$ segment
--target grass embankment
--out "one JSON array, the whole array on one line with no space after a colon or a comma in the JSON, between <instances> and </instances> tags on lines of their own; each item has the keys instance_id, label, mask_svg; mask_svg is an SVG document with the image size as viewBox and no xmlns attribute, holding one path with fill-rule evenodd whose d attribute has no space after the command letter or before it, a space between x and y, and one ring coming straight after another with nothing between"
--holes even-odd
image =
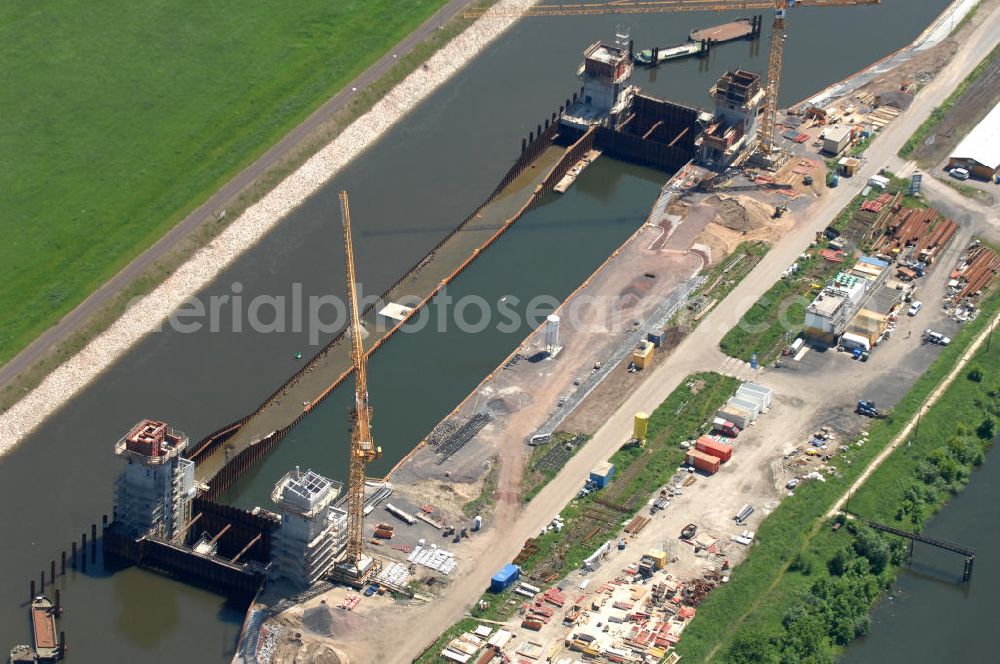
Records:
<instances>
[{"instance_id":1,"label":"grass embankment","mask_svg":"<svg viewBox=\"0 0 1000 664\"><path fill-rule=\"evenodd\" d=\"M729 257L712 267L705 277L704 283L689 295L687 306L678 310L670 320L670 325L683 325L691 329L697 326L707 313L726 297L760 261L773 246L769 243L760 240L739 243Z\"/></svg>"},{"instance_id":2,"label":"grass embankment","mask_svg":"<svg viewBox=\"0 0 1000 664\"><path fill-rule=\"evenodd\" d=\"M720 341L720 349L728 355L748 362L755 353L761 364L769 363L778 357L784 347L800 333L804 325L806 309L816 294L838 271L850 268L853 263L849 259L843 263L826 262L819 254L819 246L809 249L808 258L798 260L798 273L780 279L751 307L741 319ZM831 225L852 247L858 244L864 224L852 224L866 198L859 194L841 212ZM889 173L890 184L884 192L893 194L908 190L908 182ZM918 198L904 196L902 203L904 207L927 207ZM876 189L869 198L882 192ZM868 248L860 245L859 250L864 251Z\"/></svg>"},{"instance_id":3,"label":"grass embankment","mask_svg":"<svg viewBox=\"0 0 1000 664\"><path fill-rule=\"evenodd\" d=\"M546 443L535 446L532 451L532 455L526 466L522 483L522 496L524 502L530 502L545 485L554 478L569 459L591 438L587 435L562 432L557 432Z\"/></svg>"},{"instance_id":4,"label":"grass embankment","mask_svg":"<svg viewBox=\"0 0 1000 664\"><path fill-rule=\"evenodd\" d=\"M107 279L381 55L444 4L444 0L350 2L255 3L237 12L227 6L158 0L123 10L120 6L58 0L41 10L33 4L7 4L0 30L0 57L6 73L0 99L6 120L0 134L0 189L5 192L0 208L0 282L0 362L4 362Z\"/></svg>"},{"instance_id":5,"label":"grass embankment","mask_svg":"<svg viewBox=\"0 0 1000 664\"><path fill-rule=\"evenodd\" d=\"M615 476L606 489L572 501L560 513L565 524L561 532L549 531L535 539L538 549L521 564L524 575L530 575L543 568L560 578L576 568L598 547L619 532L624 515L614 511L614 519L596 522L586 515L602 507L596 500L610 501L634 511L645 505L648 497L668 480L683 461L684 453L678 444L704 432L718 408L734 393L739 383L737 379L713 373L700 373L689 376L650 416L646 448L628 447L619 450L609 459L615 466ZM484 593L480 602L469 613L476 618L505 621L511 617L523 599L510 590L500 594ZM479 624L471 618L464 618L441 635L417 662L421 663L441 661L440 652L447 642Z\"/></svg>"},{"instance_id":6,"label":"grass embankment","mask_svg":"<svg viewBox=\"0 0 1000 664\"><path fill-rule=\"evenodd\" d=\"M1000 308L1000 295L995 293L983 304L981 317L966 326L899 403L888 418L872 423L868 444L852 444L831 461L838 471L825 482L809 482L797 488L795 496L786 500L762 523L749 558L733 571L730 583L712 592L685 633L677 651L688 661L775 662L780 652L785 661L831 662L837 650L867 629L867 610L879 592L893 580L900 549L890 540L874 537L864 529L843 528L836 532L824 526L824 515L886 445L898 434ZM984 421L1000 416L1000 349L982 350L924 417L912 442L894 452L850 501L851 512L916 531L967 480L969 467L981 460L981 450L994 433ZM955 421L969 423L956 428Z\"/></svg>"},{"instance_id":7,"label":"grass embankment","mask_svg":"<svg viewBox=\"0 0 1000 664\"><path fill-rule=\"evenodd\" d=\"M499 473L498 456L494 456L490 462L490 467L483 480L483 485L478 497L464 504L462 508L463 514L470 518L489 512L495 505L495 498L494 494L498 483Z\"/></svg>"},{"instance_id":8,"label":"grass embankment","mask_svg":"<svg viewBox=\"0 0 1000 664\"><path fill-rule=\"evenodd\" d=\"M907 159L934 134L938 126L955 106L960 98L983 74L989 67L992 60L1000 55L1000 46L997 46L953 91L942 104L935 108L928 117L898 151L900 157ZM982 110L981 118L990 110L987 108Z\"/></svg>"}]
</instances>

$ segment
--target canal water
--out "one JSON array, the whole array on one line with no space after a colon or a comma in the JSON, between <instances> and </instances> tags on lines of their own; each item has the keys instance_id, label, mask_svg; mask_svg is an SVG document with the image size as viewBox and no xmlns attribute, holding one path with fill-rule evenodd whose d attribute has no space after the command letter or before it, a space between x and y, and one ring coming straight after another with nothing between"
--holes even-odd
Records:
<instances>
[{"instance_id":1,"label":"canal water","mask_svg":"<svg viewBox=\"0 0 1000 664\"><path fill-rule=\"evenodd\" d=\"M521 138L572 93L582 48L594 40L612 38L619 17L571 17L523 20L436 93L204 290L202 298L240 293L246 301L258 294L289 295L293 284L301 284L304 295L342 293L343 261L335 192L343 187L350 190L358 265L365 292L381 292L449 232L490 192L517 154ZM111 513L112 483L119 469L111 451L113 443L141 416L164 419L196 439L247 412L298 367L295 352L312 353L308 330L278 334L236 333L224 325L221 332L179 333L168 328L142 342L0 462L0 568L0 647L26 641L30 635L27 616L28 582L105 513ZM219 597L134 569L105 578L99 575L64 579L65 628L75 661L222 662L230 657L241 614ZM782 102L799 100L911 41L945 6L947 0L885 0L879 8L795 9L789 21ZM538 242L550 243L551 261L536 279L557 294L576 286L559 280L568 261L597 265L636 221L612 222L651 204L655 187L635 169L605 161L604 179L617 184L606 198L596 193L587 199L587 182L560 205L599 206L606 218L573 234L574 246L538 221ZM516 338L465 347L448 370L425 371L420 409L424 419L410 431L392 428L400 418L377 409L376 425L385 445L387 467L441 415L445 413L509 351ZM765 71L767 29L760 45L740 42L720 47L706 61L691 60L636 73L636 82L653 94L691 105L708 106L707 89L727 67ZM733 13L635 16L631 32L638 48L681 41L689 29L732 19ZM509 262L488 259L520 235L510 232L470 269L469 276L491 287L510 277L511 288L532 292ZM392 374L405 375L415 359L401 354L421 337L398 334L373 360L382 382L393 385ZM331 445L341 446L345 429L337 396L303 427L329 422ZM236 494L240 503L261 502L261 488L274 481L263 470ZM303 429L278 449L306 449L326 431ZM267 470L313 460L282 458ZM566 223L555 205L551 224ZM385 403L402 402L383 391ZM551 214L546 206L531 215ZM462 276L453 288L466 289Z\"/></svg>"},{"instance_id":2,"label":"canal water","mask_svg":"<svg viewBox=\"0 0 1000 664\"><path fill-rule=\"evenodd\" d=\"M546 193L540 206L527 213L495 244L458 277L441 298L436 298L420 318L373 355L368 368L368 390L374 410L374 431L377 444L383 447L384 457L368 467L370 476L383 476L442 419L537 326L543 323L547 315L605 261L609 253L643 224L666 176L661 173L602 158L585 170L566 194ZM347 416L354 402L353 383L346 383L301 422L255 470L248 474L221 500L247 508L256 505L272 508L270 494L277 479L297 464L309 464L310 468L337 479L346 480L345 456L349 439ZM481 313L487 305L492 313L486 318Z\"/></svg>"},{"instance_id":3,"label":"canal water","mask_svg":"<svg viewBox=\"0 0 1000 664\"><path fill-rule=\"evenodd\" d=\"M889 597L881 600L873 614L870 634L851 645L842 659L842 664L904 664L924 662L996 662L1000 657L1000 614L996 606L1000 591L1000 537L997 526L1000 522L1000 454L994 445L982 467L973 473L970 484L925 526L924 534L969 546L977 550L972 583L961 583L964 557L919 543L915 545L912 567L901 574Z\"/></svg>"}]
</instances>

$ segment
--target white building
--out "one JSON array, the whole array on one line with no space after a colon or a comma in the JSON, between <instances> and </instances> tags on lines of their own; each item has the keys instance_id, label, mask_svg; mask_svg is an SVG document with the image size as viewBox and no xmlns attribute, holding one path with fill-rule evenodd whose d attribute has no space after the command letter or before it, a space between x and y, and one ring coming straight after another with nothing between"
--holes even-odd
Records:
<instances>
[{"instance_id":1,"label":"white building","mask_svg":"<svg viewBox=\"0 0 1000 664\"><path fill-rule=\"evenodd\" d=\"M831 345L847 329L848 325L874 292L883 285L888 275L888 264L881 260L865 256L860 258L856 264L848 271L839 272L817 296L806 310L803 333L805 337Z\"/></svg>"},{"instance_id":2,"label":"white building","mask_svg":"<svg viewBox=\"0 0 1000 664\"><path fill-rule=\"evenodd\" d=\"M149 536L168 539L177 534L191 518L191 503L195 493L194 482L194 463L180 455L189 443L186 435L157 420L144 419L115 444L115 454L128 463L115 485L115 520L133 537Z\"/></svg>"},{"instance_id":3,"label":"white building","mask_svg":"<svg viewBox=\"0 0 1000 664\"><path fill-rule=\"evenodd\" d=\"M1000 104L997 104L989 114L976 126L956 148L949 158L948 170L961 166L969 171L973 176L987 180L1000 176Z\"/></svg>"},{"instance_id":4,"label":"white building","mask_svg":"<svg viewBox=\"0 0 1000 664\"><path fill-rule=\"evenodd\" d=\"M275 486L272 497L281 516L281 525L272 537L272 567L275 578L286 578L298 587L307 588L328 573L346 546L347 531L346 512L332 505L341 493L342 484L326 478L311 470L303 472L297 468L286 474Z\"/></svg>"}]
</instances>

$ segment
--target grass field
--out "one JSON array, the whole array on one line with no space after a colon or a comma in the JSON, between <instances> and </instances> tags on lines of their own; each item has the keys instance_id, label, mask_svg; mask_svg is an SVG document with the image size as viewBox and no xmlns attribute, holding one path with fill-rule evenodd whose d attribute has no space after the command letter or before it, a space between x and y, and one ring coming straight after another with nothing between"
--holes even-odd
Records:
<instances>
[{"instance_id":1,"label":"grass field","mask_svg":"<svg viewBox=\"0 0 1000 664\"><path fill-rule=\"evenodd\" d=\"M848 532L822 528L824 514L872 460L902 429L926 398L943 379L1000 307L1000 294L994 293L982 306L982 315L964 328L887 417L872 424L868 444L837 455L832 462L838 469L839 477L830 477L825 483L809 482L797 488L795 496L786 500L762 523L749 558L733 571L730 583L712 592L685 633L677 650L687 661L743 661L732 657L729 649L738 633L759 635L766 641L784 637L784 619L793 607L801 605L807 592L821 579L829 576L827 562L850 542ZM971 422L974 429L986 417L995 415L996 371L1000 364L1000 350L982 348L937 404L921 420L920 433L911 445L901 447L872 475L862 489L852 496L850 510L892 524L913 481L914 469L922 464L933 450L944 443L956 420ZM902 523L900 527L919 530L919 525L947 500L947 492L938 492L935 499L923 502L919 522ZM974 368L980 368L981 383L968 378ZM891 568L883 574L882 582L890 582L895 572ZM989 412L981 412L989 401Z\"/></svg>"},{"instance_id":2,"label":"grass field","mask_svg":"<svg viewBox=\"0 0 1000 664\"><path fill-rule=\"evenodd\" d=\"M142 3L90 3L56 0L44 4L8 3L0 11L0 61L4 70L4 85L0 87L0 185L0 283L0 363L6 361L146 247L436 10L445 0L303 2L183 3L176 0L152 0Z\"/></svg>"}]
</instances>

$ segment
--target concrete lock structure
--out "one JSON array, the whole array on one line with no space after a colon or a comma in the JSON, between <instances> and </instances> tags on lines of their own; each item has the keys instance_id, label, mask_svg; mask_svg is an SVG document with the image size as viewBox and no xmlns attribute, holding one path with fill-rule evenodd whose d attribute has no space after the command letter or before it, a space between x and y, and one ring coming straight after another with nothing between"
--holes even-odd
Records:
<instances>
[{"instance_id":1,"label":"concrete lock structure","mask_svg":"<svg viewBox=\"0 0 1000 664\"><path fill-rule=\"evenodd\" d=\"M145 418L115 444L115 455L128 464L116 483L115 492L116 520L124 531L133 537L151 536L170 539L183 529L191 517L191 502L195 494L194 479L194 463L180 455L188 446L188 436L159 421Z\"/></svg>"},{"instance_id":2,"label":"concrete lock structure","mask_svg":"<svg viewBox=\"0 0 1000 664\"><path fill-rule=\"evenodd\" d=\"M341 551L345 548L347 535L346 512L332 505L342 491L342 484L322 476L312 470L302 471L297 467L278 480L272 493L272 498L281 516L281 523L273 537L272 578L285 578L301 589L307 588L331 570Z\"/></svg>"}]
</instances>

